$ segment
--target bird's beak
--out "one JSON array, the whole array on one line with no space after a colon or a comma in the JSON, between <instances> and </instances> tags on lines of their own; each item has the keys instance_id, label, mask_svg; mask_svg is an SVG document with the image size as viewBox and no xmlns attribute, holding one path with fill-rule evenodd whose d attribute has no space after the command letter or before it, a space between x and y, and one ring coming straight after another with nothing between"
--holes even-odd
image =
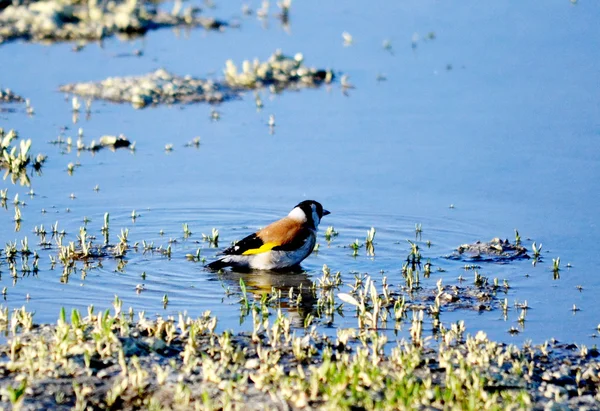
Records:
<instances>
[{"instance_id":1,"label":"bird's beak","mask_svg":"<svg viewBox=\"0 0 600 411\"><path fill-rule=\"evenodd\" d=\"M329 215L330 213L331 212L325 209L323 209L323 216Z\"/></svg>"}]
</instances>

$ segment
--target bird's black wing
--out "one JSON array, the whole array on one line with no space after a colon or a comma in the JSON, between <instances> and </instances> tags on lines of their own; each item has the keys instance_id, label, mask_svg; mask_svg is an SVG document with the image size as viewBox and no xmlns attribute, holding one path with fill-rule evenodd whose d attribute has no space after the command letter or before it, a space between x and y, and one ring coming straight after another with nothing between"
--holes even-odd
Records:
<instances>
[{"instance_id":1,"label":"bird's black wing","mask_svg":"<svg viewBox=\"0 0 600 411\"><path fill-rule=\"evenodd\" d=\"M254 233L242 239L232 246L224 250L221 254L228 255L241 255L248 251L260 249L264 244L263 240L262 240Z\"/></svg>"}]
</instances>

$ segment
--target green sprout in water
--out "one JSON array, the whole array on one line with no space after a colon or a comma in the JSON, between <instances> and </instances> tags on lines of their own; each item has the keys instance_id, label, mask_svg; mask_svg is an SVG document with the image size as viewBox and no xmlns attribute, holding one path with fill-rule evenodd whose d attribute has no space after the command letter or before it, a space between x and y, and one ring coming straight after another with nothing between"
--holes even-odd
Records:
<instances>
[{"instance_id":1,"label":"green sprout in water","mask_svg":"<svg viewBox=\"0 0 600 411\"><path fill-rule=\"evenodd\" d=\"M420 223L416 224L415 225L415 238L418 240L420 240L422 236L422 224Z\"/></svg>"},{"instance_id":2,"label":"green sprout in water","mask_svg":"<svg viewBox=\"0 0 600 411\"><path fill-rule=\"evenodd\" d=\"M407 266L409 264L405 264L402 270L402 274L405 281L405 286L408 292L412 293L415 290L420 288L420 271Z\"/></svg>"},{"instance_id":3,"label":"green sprout in water","mask_svg":"<svg viewBox=\"0 0 600 411\"><path fill-rule=\"evenodd\" d=\"M532 246L533 254L533 262L532 262L534 266L538 263L537 262L541 261L541 257L542 243L539 244L539 246L537 246L536 242L533 242Z\"/></svg>"},{"instance_id":4,"label":"green sprout in water","mask_svg":"<svg viewBox=\"0 0 600 411\"><path fill-rule=\"evenodd\" d=\"M355 258L358 254L358 250L362 247L362 244L360 244L358 239L356 239L355 242L351 243L349 246L353 251L353 255Z\"/></svg>"},{"instance_id":5,"label":"green sprout in water","mask_svg":"<svg viewBox=\"0 0 600 411\"><path fill-rule=\"evenodd\" d=\"M560 278L560 257L555 258L557 259L552 259L553 263L553 276L555 280Z\"/></svg>"},{"instance_id":6,"label":"green sprout in water","mask_svg":"<svg viewBox=\"0 0 600 411\"><path fill-rule=\"evenodd\" d=\"M80 243L83 258L86 258L90 256L91 249L92 245L92 241L88 241L87 232L86 228L84 227L80 227L79 235L77 237Z\"/></svg>"},{"instance_id":7,"label":"green sprout in water","mask_svg":"<svg viewBox=\"0 0 600 411\"><path fill-rule=\"evenodd\" d=\"M201 141L200 137L196 137L191 140L191 141L186 143L185 146L186 147L192 147L199 148L200 146L200 141Z\"/></svg>"},{"instance_id":8,"label":"green sprout in water","mask_svg":"<svg viewBox=\"0 0 600 411\"><path fill-rule=\"evenodd\" d=\"M521 312L517 321L522 325L525 323L526 318L526 314L527 310L523 309Z\"/></svg>"},{"instance_id":9,"label":"green sprout in water","mask_svg":"<svg viewBox=\"0 0 600 411\"><path fill-rule=\"evenodd\" d=\"M406 261L412 268L414 270L419 266L420 266L421 259L421 255L419 247L416 243L409 240L407 240L411 247L409 255L407 257Z\"/></svg>"},{"instance_id":10,"label":"green sprout in water","mask_svg":"<svg viewBox=\"0 0 600 411\"><path fill-rule=\"evenodd\" d=\"M341 273L339 270L334 276L331 275L331 271L329 267L325 264L322 268L323 274L321 278L317 279L317 283L319 288L326 289L337 288L342 284Z\"/></svg>"},{"instance_id":11,"label":"green sprout in water","mask_svg":"<svg viewBox=\"0 0 600 411\"><path fill-rule=\"evenodd\" d=\"M424 276L425 278L429 278L431 274L431 269L432 265L429 259L428 259L424 266Z\"/></svg>"},{"instance_id":12,"label":"green sprout in water","mask_svg":"<svg viewBox=\"0 0 600 411\"><path fill-rule=\"evenodd\" d=\"M487 285L488 283L488 278L479 274L478 271L474 271L474 285L477 287L482 287Z\"/></svg>"},{"instance_id":13,"label":"green sprout in water","mask_svg":"<svg viewBox=\"0 0 600 411\"><path fill-rule=\"evenodd\" d=\"M337 237L339 233L335 230L333 226L328 226L326 230L325 231L325 238L328 243L329 243L332 241L333 237Z\"/></svg>"},{"instance_id":14,"label":"green sprout in water","mask_svg":"<svg viewBox=\"0 0 600 411\"><path fill-rule=\"evenodd\" d=\"M239 282L242 295L240 302L242 306L243 311L248 312L250 307L250 305L247 294L247 291L245 283L241 277Z\"/></svg>"},{"instance_id":15,"label":"green sprout in water","mask_svg":"<svg viewBox=\"0 0 600 411\"><path fill-rule=\"evenodd\" d=\"M257 91L255 94L255 104L258 112L259 111L264 107L260 94Z\"/></svg>"},{"instance_id":16,"label":"green sprout in water","mask_svg":"<svg viewBox=\"0 0 600 411\"><path fill-rule=\"evenodd\" d=\"M217 228L213 228L211 234L207 235L203 233L202 232L202 237L203 241L208 242L210 246L218 247L219 236L219 232Z\"/></svg>"},{"instance_id":17,"label":"green sprout in water","mask_svg":"<svg viewBox=\"0 0 600 411\"><path fill-rule=\"evenodd\" d=\"M344 46L349 46L353 44L353 38L351 34L347 32L343 32L342 35Z\"/></svg>"},{"instance_id":18,"label":"green sprout in water","mask_svg":"<svg viewBox=\"0 0 600 411\"><path fill-rule=\"evenodd\" d=\"M15 211L14 220L16 223L20 223L22 221L21 212L18 206L15 206Z\"/></svg>"},{"instance_id":19,"label":"green sprout in water","mask_svg":"<svg viewBox=\"0 0 600 411\"><path fill-rule=\"evenodd\" d=\"M391 40L387 39L385 39L382 43L382 45L383 49L393 54L392 44Z\"/></svg>"},{"instance_id":20,"label":"green sprout in water","mask_svg":"<svg viewBox=\"0 0 600 411\"><path fill-rule=\"evenodd\" d=\"M189 228L188 223L183 223L183 228L184 238L189 238L192 234L191 230Z\"/></svg>"},{"instance_id":21,"label":"green sprout in water","mask_svg":"<svg viewBox=\"0 0 600 411\"><path fill-rule=\"evenodd\" d=\"M101 229L101 231L104 237L104 244L107 245L108 245L109 239L109 214L107 211L104 215L104 224Z\"/></svg>"},{"instance_id":22,"label":"green sprout in water","mask_svg":"<svg viewBox=\"0 0 600 411\"><path fill-rule=\"evenodd\" d=\"M367 251L367 255L372 256L376 255L375 254L374 248L374 244L373 242L375 237L376 231L374 227L370 227L372 228L367 232L367 236L365 242L366 249Z\"/></svg>"},{"instance_id":23,"label":"green sprout in water","mask_svg":"<svg viewBox=\"0 0 600 411\"><path fill-rule=\"evenodd\" d=\"M6 202L7 204L8 196L8 188L4 189L5 190L0 189L0 205L1 207L6 209L7 207Z\"/></svg>"},{"instance_id":24,"label":"green sprout in water","mask_svg":"<svg viewBox=\"0 0 600 411\"><path fill-rule=\"evenodd\" d=\"M202 249L198 248L195 254L186 254L186 259L190 261L198 262L202 260L203 258L200 256L201 250Z\"/></svg>"},{"instance_id":25,"label":"green sprout in water","mask_svg":"<svg viewBox=\"0 0 600 411\"><path fill-rule=\"evenodd\" d=\"M521 237L517 229L515 229L515 244L516 246L520 246L521 244Z\"/></svg>"}]
</instances>

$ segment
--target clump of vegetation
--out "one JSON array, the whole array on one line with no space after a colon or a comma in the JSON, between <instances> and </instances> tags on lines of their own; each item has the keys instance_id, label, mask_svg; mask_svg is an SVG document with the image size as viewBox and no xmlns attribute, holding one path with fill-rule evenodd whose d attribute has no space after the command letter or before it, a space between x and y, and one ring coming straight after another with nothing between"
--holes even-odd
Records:
<instances>
[{"instance_id":1,"label":"clump of vegetation","mask_svg":"<svg viewBox=\"0 0 600 411\"><path fill-rule=\"evenodd\" d=\"M228 24L210 17L199 16L197 8L191 6L181 10L181 2L176 2L171 13L159 9L154 2L143 0L113 0L107 1L85 0L51 0L29 1L17 0L0 5L0 43L18 39L45 43L65 41L96 41L118 34L127 36L142 35L148 31L166 27L176 27L181 26L192 27L201 26L207 29L220 29Z\"/></svg>"},{"instance_id":2,"label":"clump of vegetation","mask_svg":"<svg viewBox=\"0 0 600 411\"><path fill-rule=\"evenodd\" d=\"M247 60L242 63L241 72L231 59L226 62L226 66L224 71L225 77L225 83L230 87L236 89L254 89L272 85L275 90L281 90L291 88L314 87L324 83L330 83L333 79L334 75L332 71L328 70L321 70L304 65L304 57L301 53L297 53L294 57L285 56L279 49L267 61L261 62L257 59L251 62Z\"/></svg>"},{"instance_id":3,"label":"clump of vegetation","mask_svg":"<svg viewBox=\"0 0 600 411\"><path fill-rule=\"evenodd\" d=\"M42 166L46 159L46 156L39 154L33 158L29 153L31 146L31 139L25 140L21 140L18 146L12 144L18 137L17 131L11 130L7 133L0 127L0 169L5 169L4 179L10 176L13 184L19 181L20 185L30 186L30 180L27 172L27 168L30 164L35 171L40 171Z\"/></svg>"},{"instance_id":4,"label":"clump of vegetation","mask_svg":"<svg viewBox=\"0 0 600 411\"><path fill-rule=\"evenodd\" d=\"M217 81L196 78L189 76L178 76L161 69L147 75L126 77L116 77L97 82L67 84L60 87L61 91L95 99L102 99L119 103L127 102L138 108L160 104L185 104L197 102L217 103L237 97L240 92L269 86L276 92L286 89L296 89L306 87L315 87L325 82L332 82L333 72L326 70L320 70L305 66L302 55L298 53L294 58L288 57L277 51L265 63L257 60L253 62L245 61L240 72L232 61L228 61L224 70L225 80Z\"/></svg>"},{"instance_id":5,"label":"clump of vegetation","mask_svg":"<svg viewBox=\"0 0 600 411\"><path fill-rule=\"evenodd\" d=\"M202 101L211 102L221 102L227 98L232 96L212 81L194 78L190 76L183 77L172 74L161 68L150 74L139 76L109 78L100 82L77 83L60 86L61 91L95 99L102 99L118 103L129 102L136 108L142 108L149 105L166 104L173 104L178 103L182 104Z\"/></svg>"}]
</instances>

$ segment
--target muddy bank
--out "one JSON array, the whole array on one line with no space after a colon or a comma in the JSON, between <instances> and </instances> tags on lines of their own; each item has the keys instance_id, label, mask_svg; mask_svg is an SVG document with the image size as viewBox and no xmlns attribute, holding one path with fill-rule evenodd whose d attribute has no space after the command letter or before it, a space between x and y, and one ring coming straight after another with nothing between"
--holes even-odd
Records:
<instances>
[{"instance_id":1,"label":"muddy bank","mask_svg":"<svg viewBox=\"0 0 600 411\"><path fill-rule=\"evenodd\" d=\"M527 409L553 406L586 409L600 408L600 367L598 350L554 341L540 346L517 347L491 341L481 332L474 336L464 336L464 323L444 329L433 345L419 338L406 342L388 342L383 335L369 329L339 329L335 338L322 337L315 329L292 329L289 319L280 313L270 318L254 312L254 331L245 333L215 332L218 320L209 313L195 319L187 317L147 319L143 313L123 312L118 298L114 303L115 313L96 313L90 307L86 316L74 310L68 320L63 310L56 325L34 325L32 314L20 309L11 314L5 309L0 312L0 325L9 337L0 349L3 360L0 366L1 405L7 408L19 404L21 409L130 408L177 409L239 407L254 409L350 408L354 407L394 409L401 408L449 409L470 407L478 409L515 408Z\"/></svg>"}]
</instances>

